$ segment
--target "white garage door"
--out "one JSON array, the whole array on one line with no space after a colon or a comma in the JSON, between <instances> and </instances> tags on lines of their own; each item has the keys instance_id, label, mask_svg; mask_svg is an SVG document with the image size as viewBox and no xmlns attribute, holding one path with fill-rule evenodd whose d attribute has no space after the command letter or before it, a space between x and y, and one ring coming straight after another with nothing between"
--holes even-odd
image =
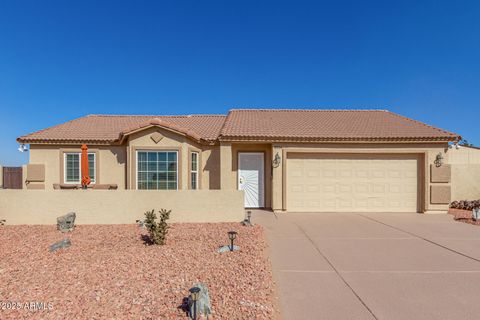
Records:
<instances>
[{"instance_id":1,"label":"white garage door","mask_svg":"<svg viewBox=\"0 0 480 320\"><path fill-rule=\"evenodd\" d=\"M287 210L293 212L417 212L418 196L417 182L418 164L418 157L414 155L369 155L365 154L347 155L340 155L293 153L289 153L287 163L287 192L286 196Z\"/></svg>"}]
</instances>

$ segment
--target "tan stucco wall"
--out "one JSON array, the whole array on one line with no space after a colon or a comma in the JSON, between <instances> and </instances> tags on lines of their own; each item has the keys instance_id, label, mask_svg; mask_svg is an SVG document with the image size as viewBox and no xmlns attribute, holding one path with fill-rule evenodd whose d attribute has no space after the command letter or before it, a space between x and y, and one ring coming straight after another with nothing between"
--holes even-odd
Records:
<instances>
[{"instance_id":1,"label":"tan stucco wall","mask_svg":"<svg viewBox=\"0 0 480 320\"><path fill-rule=\"evenodd\" d=\"M89 150L97 153L97 179L99 184L117 184L120 189L130 188L136 189L136 150L142 149L155 150L172 150L179 151L179 182L179 189L188 189L190 176L189 159L191 151L196 151L200 153L199 189L220 189L220 149L218 145L201 145L179 134L159 128L151 128L132 134L124 145L112 146L101 146L89 145ZM62 179L63 153L76 150L80 151L80 145L37 145L31 144L30 149L30 164L45 164L45 185L47 190L53 189L53 183L63 183ZM157 144L150 137L153 132L160 132L164 137Z\"/></svg>"},{"instance_id":2,"label":"tan stucco wall","mask_svg":"<svg viewBox=\"0 0 480 320\"><path fill-rule=\"evenodd\" d=\"M201 168L205 168L211 154L211 149L206 152L202 152L203 146L182 135L160 128L153 127L133 134L128 139L127 147L128 157L130 161L129 170L129 185L131 189L136 189L136 150L167 150L178 151L179 161L178 181L179 179L178 189L186 190L189 189L189 178L190 172L189 163L190 151L196 151L200 153L201 161ZM210 183L209 178L211 171L200 170L200 185L202 189L208 188ZM164 136L157 144L150 138L154 132L158 132ZM209 175L205 179L204 175Z\"/></svg>"},{"instance_id":3,"label":"tan stucco wall","mask_svg":"<svg viewBox=\"0 0 480 320\"><path fill-rule=\"evenodd\" d=\"M117 184L119 189L125 189L126 183L125 179L126 163L126 154L125 147L119 146L101 146L89 145L89 150L97 152L97 183L104 184ZM63 164L63 151L76 151L80 152L80 145L36 145L32 144L30 147L30 155L29 164L45 164L45 186L46 190L53 190L53 183L63 183L61 176L61 172Z\"/></svg>"},{"instance_id":4,"label":"tan stucco wall","mask_svg":"<svg viewBox=\"0 0 480 320\"><path fill-rule=\"evenodd\" d=\"M480 149L465 147L460 147L460 149L453 148L448 150L449 158L449 162L452 167L452 200L475 200L480 199Z\"/></svg>"},{"instance_id":5,"label":"tan stucco wall","mask_svg":"<svg viewBox=\"0 0 480 320\"><path fill-rule=\"evenodd\" d=\"M201 187L202 189L219 190L221 181L220 180L221 169L220 166L220 148L219 144L214 146L204 146L203 148L201 160L202 160Z\"/></svg>"},{"instance_id":6,"label":"tan stucco wall","mask_svg":"<svg viewBox=\"0 0 480 320\"><path fill-rule=\"evenodd\" d=\"M429 165L433 163L435 157L439 152L443 154L445 163L448 163L448 155L444 153L448 145L444 143L432 144L383 144L379 143L361 144L309 144L287 143L274 143L272 147L272 153L276 155L277 151L281 157L281 165L277 168L273 168L272 187L272 210L279 211L285 210L283 200L286 196L283 186L284 173L288 170L287 165L286 156L288 152L310 152L339 153L370 153L374 154L385 153L403 153L418 154L421 156L420 161L422 163L419 174L419 185L423 187L419 190L419 198L426 212L444 212L448 209L448 205L444 204L432 204L430 200L430 186L434 184L430 182L430 174Z\"/></svg>"},{"instance_id":7,"label":"tan stucco wall","mask_svg":"<svg viewBox=\"0 0 480 320\"><path fill-rule=\"evenodd\" d=\"M219 190L183 190L179 191L133 190L27 190L11 190L1 189L0 194L0 219L5 219L7 224L56 224L56 218L69 212L77 212L77 224L126 224L135 223L135 220L144 218L144 214L147 210L164 208L172 210L170 222L238 222L244 220L243 192L234 190L227 191Z\"/></svg>"},{"instance_id":8,"label":"tan stucco wall","mask_svg":"<svg viewBox=\"0 0 480 320\"><path fill-rule=\"evenodd\" d=\"M200 174L200 189L208 189L237 190L238 152L256 151L265 153L265 207L277 210L285 210L283 201L285 197L283 183L283 178L287 162L285 156L288 152L364 153L409 153L421 155L420 182L422 189L419 193L419 200L425 212L446 211L448 205L431 203L430 186L452 186L452 200L460 195L471 196L478 194L475 188L476 173L480 173L480 163L472 163L476 157L476 151L450 158L452 151L445 143L427 144L385 144L381 143L359 144L346 143L342 144L260 143L224 143L211 146L201 145L183 135L161 128L156 127L140 131L129 136L124 146L88 146L93 150L98 150L98 162L97 171L99 184L117 184L120 189L129 188L136 189L136 150L147 149L177 150L179 154L179 190L189 189L189 161L190 151L195 150L200 152L201 167ZM54 183L60 183L61 159L62 150L81 146L30 145L30 164L45 164L45 185L47 190L51 190ZM452 182L430 182L430 168L439 152L443 154L445 164L452 163ZM277 152L281 158L280 167L272 169L272 158ZM155 131L163 134L163 139L156 143L150 137ZM460 159L470 159L468 164L456 164ZM461 185L457 181L464 181Z\"/></svg>"},{"instance_id":9,"label":"tan stucco wall","mask_svg":"<svg viewBox=\"0 0 480 320\"><path fill-rule=\"evenodd\" d=\"M0 189L4 188L3 187L3 168L0 164Z\"/></svg>"},{"instance_id":10,"label":"tan stucco wall","mask_svg":"<svg viewBox=\"0 0 480 320\"><path fill-rule=\"evenodd\" d=\"M233 164L234 158L233 160L232 145L229 143L221 143L220 146L220 188L223 190L233 189L237 189L237 185L232 182L233 168Z\"/></svg>"}]
</instances>

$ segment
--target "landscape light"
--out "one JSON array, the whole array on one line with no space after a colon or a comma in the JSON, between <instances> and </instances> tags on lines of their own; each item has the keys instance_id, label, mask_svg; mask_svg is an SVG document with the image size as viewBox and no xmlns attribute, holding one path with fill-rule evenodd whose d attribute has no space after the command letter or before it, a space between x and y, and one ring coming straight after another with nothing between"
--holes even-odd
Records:
<instances>
[{"instance_id":1,"label":"landscape light","mask_svg":"<svg viewBox=\"0 0 480 320\"><path fill-rule=\"evenodd\" d=\"M228 237L229 237L231 243L230 250L231 251L235 250L234 249L234 243L233 245L235 238L236 240L237 232L233 231L229 231L228 233Z\"/></svg>"},{"instance_id":2,"label":"landscape light","mask_svg":"<svg viewBox=\"0 0 480 320\"><path fill-rule=\"evenodd\" d=\"M194 287L189 290L191 298L193 302L193 320L196 320L196 303L198 299L199 293L202 290L198 287Z\"/></svg>"}]
</instances>

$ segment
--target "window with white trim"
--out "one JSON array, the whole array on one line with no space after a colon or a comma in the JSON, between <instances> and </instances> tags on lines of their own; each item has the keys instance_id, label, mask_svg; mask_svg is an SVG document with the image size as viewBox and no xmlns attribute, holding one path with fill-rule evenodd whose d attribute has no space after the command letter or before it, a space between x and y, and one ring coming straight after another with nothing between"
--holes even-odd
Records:
<instances>
[{"instance_id":1,"label":"window with white trim","mask_svg":"<svg viewBox=\"0 0 480 320\"><path fill-rule=\"evenodd\" d=\"M67 152L69 153L64 153L64 183L79 184L81 183L81 153ZM91 178L91 183L95 183L96 179L96 153L88 153L89 172L90 180Z\"/></svg>"},{"instance_id":2,"label":"window with white trim","mask_svg":"<svg viewBox=\"0 0 480 320\"><path fill-rule=\"evenodd\" d=\"M177 151L137 151L137 189L143 190L147 189L168 190L176 190L178 186L178 155Z\"/></svg>"},{"instance_id":3,"label":"window with white trim","mask_svg":"<svg viewBox=\"0 0 480 320\"><path fill-rule=\"evenodd\" d=\"M191 186L190 184L190 189L194 190L198 189L198 181L199 177L198 173L199 163L198 164L199 157L199 153L197 152L191 152L191 157L190 161L191 165L190 172L190 180Z\"/></svg>"}]
</instances>

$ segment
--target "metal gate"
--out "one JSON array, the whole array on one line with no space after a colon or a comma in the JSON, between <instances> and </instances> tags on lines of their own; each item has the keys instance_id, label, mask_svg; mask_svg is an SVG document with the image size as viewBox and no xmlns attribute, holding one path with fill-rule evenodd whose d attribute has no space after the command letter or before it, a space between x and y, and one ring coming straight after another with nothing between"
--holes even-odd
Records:
<instances>
[{"instance_id":1,"label":"metal gate","mask_svg":"<svg viewBox=\"0 0 480 320\"><path fill-rule=\"evenodd\" d=\"M23 176L22 171L22 167L3 167L3 188L6 189L22 189L22 178Z\"/></svg>"}]
</instances>

